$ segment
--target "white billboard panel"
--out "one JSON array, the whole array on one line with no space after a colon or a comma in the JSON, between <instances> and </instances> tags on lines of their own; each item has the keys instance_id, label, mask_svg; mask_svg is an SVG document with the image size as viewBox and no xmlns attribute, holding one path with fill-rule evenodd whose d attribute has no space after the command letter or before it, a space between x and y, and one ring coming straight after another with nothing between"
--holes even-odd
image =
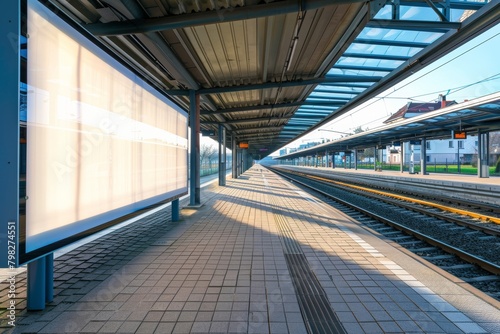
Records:
<instances>
[{"instance_id":1,"label":"white billboard panel","mask_svg":"<svg viewBox=\"0 0 500 334\"><path fill-rule=\"evenodd\" d=\"M28 11L28 58L27 147L25 253L32 252L83 232L146 206L187 193L187 148L188 121L186 113L131 72L35 1L30 1Z\"/></svg>"}]
</instances>

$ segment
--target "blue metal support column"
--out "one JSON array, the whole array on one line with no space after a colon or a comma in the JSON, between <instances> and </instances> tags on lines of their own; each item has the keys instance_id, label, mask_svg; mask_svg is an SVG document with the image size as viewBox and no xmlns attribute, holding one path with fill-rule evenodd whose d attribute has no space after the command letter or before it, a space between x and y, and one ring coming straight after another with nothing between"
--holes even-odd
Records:
<instances>
[{"instance_id":1,"label":"blue metal support column","mask_svg":"<svg viewBox=\"0 0 500 334\"><path fill-rule=\"evenodd\" d=\"M421 140L420 160L420 165L421 169L420 173L423 175L428 175L427 170L427 157L426 155L427 141L425 137L424 136Z\"/></svg>"},{"instance_id":2,"label":"blue metal support column","mask_svg":"<svg viewBox=\"0 0 500 334\"><path fill-rule=\"evenodd\" d=\"M2 188L0 192L0 255L0 268L18 267L18 239L20 231L19 224L19 158L20 132L19 128L20 120L19 114L20 96L20 44L21 10L20 1L2 1L2 10L0 14L0 34L2 38L0 44L0 72L2 76L0 83L0 172L2 180ZM12 248L13 240L16 252L11 256L7 256Z\"/></svg>"},{"instance_id":3,"label":"blue metal support column","mask_svg":"<svg viewBox=\"0 0 500 334\"><path fill-rule=\"evenodd\" d=\"M400 146L400 172L403 173L404 171L404 158L405 154L404 149L404 142L401 141Z\"/></svg>"},{"instance_id":4,"label":"blue metal support column","mask_svg":"<svg viewBox=\"0 0 500 334\"><path fill-rule=\"evenodd\" d=\"M226 131L225 127L221 124L219 126L218 140L219 142L219 185L221 186L225 186L226 184Z\"/></svg>"},{"instance_id":5,"label":"blue metal support column","mask_svg":"<svg viewBox=\"0 0 500 334\"><path fill-rule=\"evenodd\" d=\"M45 302L48 303L53 301L54 297L54 284L53 286L54 278L54 257L53 253L50 253L45 256Z\"/></svg>"},{"instance_id":6,"label":"blue metal support column","mask_svg":"<svg viewBox=\"0 0 500 334\"><path fill-rule=\"evenodd\" d=\"M190 205L195 206L200 205L200 141L199 137L200 131L200 96L194 90L190 90L190 109L189 113L191 134L190 171Z\"/></svg>"},{"instance_id":7,"label":"blue metal support column","mask_svg":"<svg viewBox=\"0 0 500 334\"><path fill-rule=\"evenodd\" d=\"M247 164L246 159L246 155L247 151L246 149L242 149L241 152L241 168L240 175L243 174L246 170Z\"/></svg>"},{"instance_id":8,"label":"blue metal support column","mask_svg":"<svg viewBox=\"0 0 500 334\"><path fill-rule=\"evenodd\" d=\"M46 299L46 257L42 257L32 262L28 263L27 274L27 306L28 310L32 311L37 310L41 310L45 309Z\"/></svg>"},{"instance_id":9,"label":"blue metal support column","mask_svg":"<svg viewBox=\"0 0 500 334\"><path fill-rule=\"evenodd\" d=\"M358 150L356 149L354 149L354 169L357 170L358 168L358 163L357 165L358 159Z\"/></svg>"},{"instance_id":10,"label":"blue metal support column","mask_svg":"<svg viewBox=\"0 0 500 334\"><path fill-rule=\"evenodd\" d=\"M53 263L54 260L53 253L50 253L32 262L28 263L27 274L27 307L29 311L41 310L45 309L46 303L53 301L53 272L54 268Z\"/></svg>"},{"instance_id":11,"label":"blue metal support column","mask_svg":"<svg viewBox=\"0 0 500 334\"><path fill-rule=\"evenodd\" d=\"M483 133L479 132L478 135L478 178L489 178L489 133Z\"/></svg>"},{"instance_id":12,"label":"blue metal support column","mask_svg":"<svg viewBox=\"0 0 500 334\"><path fill-rule=\"evenodd\" d=\"M335 169L335 151L333 151L332 154L332 169Z\"/></svg>"},{"instance_id":13,"label":"blue metal support column","mask_svg":"<svg viewBox=\"0 0 500 334\"><path fill-rule=\"evenodd\" d=\"M238 177L237 170L238 159L237 158L237 145L235 136L232 133L232 178L235 179Z\"/></svg>"},{"instance_id":14,"label":"blue metal support column","mask_svg":"<svg viewBox=\"0 0 500 334\"><path fill-rule=\"evenodd\" d=\"M41 310L45 309L46 299L45 295L46 277L46 260L44 256L28 264L27 273L27 307L29 311L36 310Z\"/></svg>"},{"instance_id":15,"label":"blue metal support column","mask_svg":"<svg viewBox=\"0 0 500 334\"><path fill-rule=\"evenodd\" d=\"M374 169L376 172L378 168L377 164L378 166L378 146L375 146L374 149Z\"/></svg>"},{"instance_id":16,"label":"blue metal support column","mask_svg":"<svg viewBox=\"0 0 500 334\"><path fill-rule=\"evenodd\" d=\"M179 199L176 199L171 202L171 218L173 222L175 222L179 221L180 213Z\"/></svg>"},{"instance_id":17,"label":"blue metal support column","mask_svg":"<svg viewBox=\"0 0 500 334\"><path fill-rule=\"evenodd\" d=\"M243 151L242 149L238 149L238 178L243 172Z\"/></svg>"}]
</instances>

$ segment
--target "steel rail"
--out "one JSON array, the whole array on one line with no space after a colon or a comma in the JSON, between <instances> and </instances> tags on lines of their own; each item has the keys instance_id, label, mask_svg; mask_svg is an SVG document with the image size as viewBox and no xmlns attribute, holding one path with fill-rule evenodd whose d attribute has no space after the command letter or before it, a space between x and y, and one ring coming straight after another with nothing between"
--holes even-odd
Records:
<instances>
[{"instance_id":1,"label":"steel rail","mask_svg":"<svg viewBox=\"0 0 500 334\"><path fill-rule=\"evenodd\" d=\"M383 200L388 203L402 207L410 210L428 215L477 230L500 237L500 230L493 229L462 221L455 218L428 211L398 202L388 200L387 197L402 201L434 208L460 215L467 216L475 219L479 219L490 223L500 224L500 219L495 217L488 216L465 210L449 207L444 205L422 200L378 190L374 190L369 188L347 184L347 183L336 181L315 176L306 176L328 184L340 185L344 187L349 187L356 190L364 194L367 192L382 196L382 198L373 196L378 199L384 198Z\"/></svg>"},{"instance_id":2,"label":"steel rail","mask_svg":"<svg viewBox=\"0 0 500 334\"><path fill-rule=\"evenodd\" d=\"M500 275L500 266L492 262L488 261L443 242L410 228L374 213L326 192L316 188L313 186L304 182L294 179L289 175L275 169L269 168L274 172L288 179L292 179L294 183L300 184L338 202L380 222L404 232L441 249L449 253L457 256L467 262L475 264L489 272L496 275ZM305 175L299 175L303 177Z\"/></svg>"},{"instance_id":3,"label":"steel rail","mask_svg":"<svg viewBox=\"0 0 500 334\"><path fill-rule=\"evenodd\" d=\"M307 174L298 172L293 173L300 173L301 176L307 177L314 178L320 181L338 185L343 187L347 187L363 191L377 194L383 196L390 197L409 202L414 203L420 204L426 206L433 207L445 211L457 214L466 216L477 219L496 224L500 224L500 218L486 215L475 212L454 208L444 205L427 201L421 200L414 198L406 196L396 194L388 192L364 187L330 179L314 175ZM475 203L470 205L476 205Z\"/></svg>"}]
</instances>

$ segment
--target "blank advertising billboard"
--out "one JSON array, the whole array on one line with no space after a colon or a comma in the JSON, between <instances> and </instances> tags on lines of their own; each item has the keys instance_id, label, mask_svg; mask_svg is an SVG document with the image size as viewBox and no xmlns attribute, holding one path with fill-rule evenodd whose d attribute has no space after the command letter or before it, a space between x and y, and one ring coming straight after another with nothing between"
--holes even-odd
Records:
<instances>
[{"instance_id":1,"label":"blank advertising billboard","mask_svg":"<svg viewBox=\"0 0 500 334\"><path fill-rule=\"evenodd\" d=\"M26 172L25 222L21 224L21 264L77 236L84 236L110 221L153 204L176 198L187 193L188 119L185 112L142 80L36 1L29 1L27 29L27 73Z\"/></svg>"}]
</instances>

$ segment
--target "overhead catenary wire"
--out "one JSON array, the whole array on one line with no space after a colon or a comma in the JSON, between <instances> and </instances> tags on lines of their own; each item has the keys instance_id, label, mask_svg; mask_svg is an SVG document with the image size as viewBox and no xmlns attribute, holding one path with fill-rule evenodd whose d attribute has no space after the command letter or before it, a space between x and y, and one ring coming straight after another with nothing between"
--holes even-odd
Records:
<instances>
[{"instance_id":1,"label":"overhead catenary wire","mask_svg":"<svg viewBox=\"0 0 500 334\"><path fill-rule=\"evenodd\" d=\"M473 46L433 69L425 73L405 84L401 86L396 88L385 96L377 96L373 98L371 102L359 109L347 114L343 117L339 118L339 122L349 115L353 115L362 111L383 99L396 98L389 96L411 84L421 79L437 70L461 57L482 45L486 43L499 36L500 32L496 34ZM434 94L444 92L442 91L446 90L452 91L454 89L456 90L451 93L454 93L460 90L464 89L473 85L483 83L492 80L496 80L496 76L500 75L498 72L497 74L468 85L460 86L455 88L445 89L435 92ZM421 94L412 98L433 94L434 93L427 93L425 94ZM408 97L403 97L403 99L408 99Z\"/></svg>"}]
</instances>

